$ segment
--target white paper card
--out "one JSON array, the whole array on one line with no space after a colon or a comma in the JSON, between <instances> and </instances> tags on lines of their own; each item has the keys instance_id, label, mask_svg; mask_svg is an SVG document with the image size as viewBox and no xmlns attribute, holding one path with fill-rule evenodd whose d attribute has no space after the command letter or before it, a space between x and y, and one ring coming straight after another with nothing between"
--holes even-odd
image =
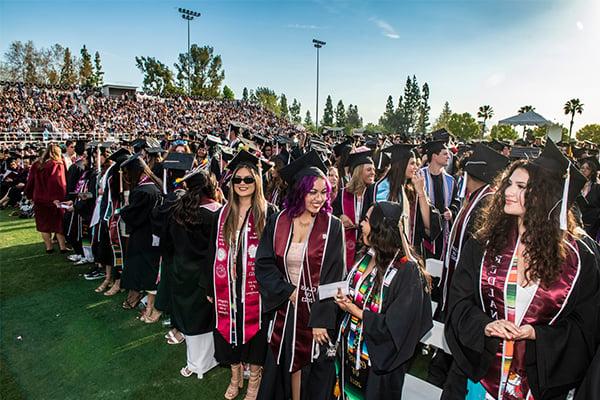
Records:
<instances>
[{"instance_id":1,"label":"white paper card","mask_svg":"<svg viewBox=\"0 0 600 400\"><path fill-rule=\"evenodd\" d=\"M328 284L320 285L318 290L319 294L319 299L321 300L334 297L338 294L338 289L341 289L343 295L347 295L349 292L348 287L348 283L345 279L344 281L340 281Z\"/></svg>"},{"instance_id":2,"label":"white paper card","mask_svg":"<svg viewBox=\"0 0 600 400\"><path fill-rule=\"evenodd\" d=\"M153 234L152 237L152 246L154 247L158 247L160 244L160 237L157 236Z\"/></svg>"}]
</instances>

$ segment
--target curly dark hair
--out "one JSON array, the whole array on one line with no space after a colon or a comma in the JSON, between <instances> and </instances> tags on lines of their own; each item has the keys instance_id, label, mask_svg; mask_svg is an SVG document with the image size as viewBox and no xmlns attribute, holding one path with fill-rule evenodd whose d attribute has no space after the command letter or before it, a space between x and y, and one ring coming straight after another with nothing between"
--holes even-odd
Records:
<instances>
[{"instance_id":1,"label":"curly dark hair","mask_svg":"<svg viewBox=\"0 0 600 400\"><path fill-rule=\"evenodd\" d=\"M560 210L560 201L562 194L562 177L526 160L518 160L513 163L504 175L498 177L495 186L497 190L492 199L481 212L476 222L476 230L475 238L485 247L488 260L502 253L508 244L510 239L515 237L518 227L518 217L504 213L505 197L505 191L509 185L509 180L514 171L518 169L524 169L529 176L524 198L525 215L523 220L525 232L521 238L521 243L526 247L522 256L528 261L524 272L527 280L540 280L542 284L549 286L554 282L560 273L562 264L567 256L567 247L563 240L567 234L575 235L576 224L573 216L569 211L568 228L564 233L560 228L559 218Z\"/></svg>"},{"instance_id":2,"label":"curly dark hair","mask_svg":"<svg viewBox=\"0 0 600 400\"><path fill-rule=\"evenodd\" d=\"M216 185L213 179L211 179L208 173L201 170L195 178L195 184L191 187L179 198L175 201L172 207L172 220L176 223L184 227L187 231L203 223L200 214L200 205L207 201L216 199Z\"/></svg>"}]
</instances>

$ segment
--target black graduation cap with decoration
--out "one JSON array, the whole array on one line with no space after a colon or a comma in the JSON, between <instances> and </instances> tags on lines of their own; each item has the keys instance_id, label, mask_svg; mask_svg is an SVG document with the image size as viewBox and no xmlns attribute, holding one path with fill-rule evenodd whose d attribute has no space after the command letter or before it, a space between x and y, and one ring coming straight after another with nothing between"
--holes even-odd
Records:
<instances>
[{"instance_id":1,"label":"black graduation cap with decoration","mask_svg":"<svg viewBox=\"0 0 600 400\"><path fill-rule=\"evenodd\" d=\"M234 158L228 163L227 167L230 171L234 171L236 169L241 166L249 166L258 171L259 163L263 173L267 172L272 166L270 162L259 158L253 154L245 150L240 150Z\"/></svg>"},{"instance_id":2,"label":"black graduation cap with decoration","mask_svg":"<svg viewBox=\"0 0 600 400\"><path fill-rule=\"evenodd\" d=\"M169 153L163 162L163 167L165 170L167 169L183 171L188 171L192 169L195 157L194 154L188 153L181 153L173 152Z\"/></svg>"},{"instance_id":3,"label":"black graduation cap with decoration","mask_svg":"<svg viewBox=\"0 0 600 400\"><path fill-rule=\"evenodd\" d=\"M575 166L560 150L552 140L548 138L545 146L539 156L530 163L538 166L563 182L563 189L562 198L558 201L561 203L560 214L560 227L563 231L567 229L567 212L570 206L580 194L582 189L586 183L586 179L580 171Z\"/></svg>"},{"instance_id":4,"label":"black graduation cap with decoration","mask_svg":"<svg viewBox=\"0 0 600 400\"><path fill-rule=\"evenodd\" d=\"M311 150L311 151L298 158L283 168L279 172L280 176L290 185L292 185L301 178L305 176L325 176L327 169L321 158L315 150Z\"/></svg>"}]
</instances>

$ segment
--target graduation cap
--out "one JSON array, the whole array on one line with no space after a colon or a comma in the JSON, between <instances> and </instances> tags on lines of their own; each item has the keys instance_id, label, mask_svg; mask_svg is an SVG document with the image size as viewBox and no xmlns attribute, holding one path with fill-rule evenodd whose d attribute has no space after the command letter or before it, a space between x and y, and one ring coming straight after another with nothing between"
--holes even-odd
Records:
<instances>
[{"instance_id":1,"label":"graduation cap","mask_svg":"<svg viewBox=\"0 0 600 400\"><path fill-rule=\"evenodd\" d=\"M323 176L327 171L326 167L316 151L312 150L289 164L279 171L280 176L290 185L294 183L299 179L305 176Z\"/></svg>"},{"instance_id":2,"label":"graduation cap","mask_svg":"<svg viewBox=\"0 0 600 400\"><path fill-rule=\"evenodd\" d=\"M150 147L145 149L148 154L156 155L161 154L166 151L161 147Z\"/></svg>"},{"instance_id":3,"label":"graduation cap","mask_svg":"<svg viewBox=\"0 0 600 400\"><path fill-rule=\"evenodd\" d=\"M445 128L441 128L431 133L432 139L432 141L442 141L447 144L450 139L451 135L450 134Z\"/></svg>"},{"instance_id":4,"label":"graduation cap","mask_svg":"<svg viewBox=\"0 0 600 400\"><path fill-rule=\"evenodd\" d=\"M260 152L260 149L258 145L254 142L248 139L241 137L239 139L240 141L243 145L244 146L250 150L254 151L256 154L256 152Z\"/></svg>"},{"instance_id":5,"label":"graduation cap","mask_svg":"<svg viewBox=\"0 0 600 400\"><path fill-rule=\"evenodd\" d=\"M377 171L380 171L384 169L388 166L390 165L391 161L390 155L389 154L384 152L385 151L381 151L377 152L374 158L374 163Z\"/></svg>"},{"instance_id":6,"label":"graduation cap","mask_svg":"<svg viewBox=\"0 0 600 400\"><path fill-rule=\"evenodd\" d=\"M206 136L206 140L211 143L215 144L222 145L224 144L220 137L211 134L207 134Z\"/></svg>"},{"instance_id":7,"label":"graduation cap","mask_svg":"<svg viewBox=\"0 0 600 400\"><path fill-rule=\"evenodd\" d=\"M372 157L373 151L369 150L367 151L363 151L349 154L346 165L349 165L351 172L360 165L367 164L375 164Z\"/></svg>"},{"instance_id":8,"label":"graduation cap","mask_svg":"<svg viewBox=\"0 0 600 400\"><path fill-rule=\"evenodd\" d=\"M423 148L426 154L438 153L445 148L446 148L446 142L443 140L433 140L429 142L428 142L423 145Z\"/></svg>"},{"instance_id":9,"label":"graduation cap","mask_svg":"<svg viewBox=\"0 0 600 400\"><path fill-rule=\"evenodd\" d=\"M417 145L409 144L395 144L383 149L382 152L389 154L391 164L392 163L399 162L405 159L415 157L414 149Z\"/></svg>"},{"instance_id":10,"label":"graduation cap","mask_svg":"<svg viewBox=\"0 0 600 400\"><path fill-rule=\"evenodd\" d=\"M239 167L244 166L249 166L257 170L258 170L259 162L263 173L269 170L272 166L272 164L266 160L260 158L249 152L245 150L240 150L236 156L228 163L227 168L231 171L233 171Z\"/></svg>"},{"instance_id":11,"label":"graduation cap","mask_svg":"<svg viewBox=\"0 0 600 400\"><path fill-rule=\"evenodd\" d=\"M254 141L260 145L265 145L265 144L270 142L270 140L266 137L262 135L258 134L254 134L253 137Z\"/></svg>"},{"instance_id":12,"label":"graduation cap","mask_svg":"<svg viewBox=\"0 0 600 400\"><path fill-rule=\"evenodd\" d=\"M133 147L135 153L136 153L148 147L148 145L146 139L142 138L138 138L128 143Z\"/></svg>"},{"instance_id":13,"label":"graduation cap","mask_svg":"<svg viewBox=\"0 0 600 400\"><path fill-rule=\"evenodd\" d=\"M340 157L343 153L345 151L347 151L352 148L353 141L352 139L348 139L343 142L337 144L332 147L334 153L336 157Z\"/></svg>"},{"instance_id":14,"label":"graduation cap","mask_svg":"<svg viewBox=\"0 0 600 400\"><path fill-rule=\"evenodd\" d=\"M194 154L188 153L182 153L170 152L167 156L163 162L162 166L166 169L185 171L188 171L192 169L195 157Z\"/></svg>"},{"instance_id":15,"label":"graduation cap","mask_svg":"<svg viewBox=\"0 0 600 400\"><path fill-rule=\"evenodd\" d=\"M536 147L513 146L511 149L510 158L513 159L533 159L537 157L540 153L540 149Z\"/></svg>"},{"instance_id":16,"label":"graduation cap","mask_svg":"<svg viewBox=\"0 0 600 400\"><path fill-rule=\"evenodd\" d=\"M111 154L108 158L108 159L117 163L117 164L121 164L124 161L131 155L130 151L124 148L120 148L120 149Z\"/></svg>"},{"instance_id":17,"label":"graduation cap","mask_svg":"<svg viewBox=\"0 0 600 400\"><path fill-rule=\"evenodd\" d=\"M101 142L95 140L93 140L89 142L85 145L86 150L87 149L94 149L101 145Z\"/></svg>"},{"instance_id":18,"label":"graduation cap","mask_svg":"<svg viewBox=\"0 0 600 400\"><path fill-rule=\"evenodd\" d=\"M396 202L384 201L380 201L375 203L369 219L370 223L376 225L384 223L389 224L394 227L398 227L401 218L403 213L403 208L400 204Z\"/></svg>"},{"instance_id":19,"label":"graduation cap","mask_svg":"<svg viewBox=\"0 0 600 400\"><path fill-rule=\"evenodd\" d=\"M493 139L491 143L490 141L489 147L490 147L496 151L499 152L504 151L502 150L506 147L510 148L511 147L510 143L504 141L496 140L498 139Z\"/></svg>"},{"instance_id":20,"label":"graduation cap","mask_svg":"<svg viewBox=\"0 0 600 400\"><path fill-rule=\"evenodd\" d=\"M531 163L540 167L560 178L563 182L563 191L561 200L560 217L560 227L563 231L567 229L567 212L569 207L579 194L586 182L586 179L570 160L564 155L552 140L548 138L546 144L538 158L534 159Z\"/></svg>"},{"instance_id":21,"label":"graduation cap","mask_svg":"<svg viewBox=\"0 0 600 400\"><path fill-rule=\"evenodd\" d=\"M186 182L188 189L191 189L195 187L207 185L205 184L210 181L206 172L200 167L199 167L189 172L178 181L182 182Z\"/></svg>"},{"instance_id":22,"label":"graduation cap","mask_svg":"<svg viewBox=\"0 0 600 400\"><path fill-rule=\"evenodd\" d=\"M121 163L120 167L124 169L133 170L139 170L144 168L144 163L139 153L135 153L131 155Z\"/></svg>"},{"instance_id":23,"label":"graduation cap","mask_svg":"<svg viewBox=\"0 0 600 400\"><path fill-rule=\"evenodd\" d=\"M88 143L84 140L77 140L75 145L74 148L76 154L80 156L84 154L86 147L86 143Z\"/></svg>"},{"instance_id":24,"label":"graduation cap","mask_svg":"<svg viewBox=\"0 0 600 400\"><path fill-rule=\"evenodd\" d=\"M495 177L509 165L510 161L509 159L493 149L481 143L479 143L474 146L472 154L468 157L464 163L465 179L465 183L467 174L472 176L479 180L488 184L492 183ZM463 190L466 189L466 184L463 184Z\"/></svg>"},{"instance_id":25,"label":"graduation cap","mask_svg":"<svg viewBox=\"0 0 600 400\"><path fill-rule=\"evenodd\" d=\"M224 161L229 161L233 159L235 154L234 149L231 148L227 146L219 146L219 147L221 151L221 155Z\"/></svg>"}]
</instances>

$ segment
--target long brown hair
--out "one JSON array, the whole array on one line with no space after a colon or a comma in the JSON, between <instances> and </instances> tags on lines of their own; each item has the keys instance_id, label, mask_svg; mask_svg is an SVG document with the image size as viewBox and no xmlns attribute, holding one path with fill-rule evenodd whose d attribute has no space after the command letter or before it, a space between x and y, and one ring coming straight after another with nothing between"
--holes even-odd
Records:
<instances>
[{"instance_id":1,"label":"long brown hair","mask_svg":"<svg viewBox=\"0 0 600 400\"><path fill-rule=\"evenodd\" d=\"M188 230L203 223L200 211L200 206L209 200L216 200L216 184L207 171L200 170L196 179L197 183L188 189L181 197L177 199L173 205L172 217L175 222Z\"/></svg>"},{"instance_id":2,"label":"long brown hair","mask_svg":"<svg viewBox=\"0 0 600 400\"><path fill-rule=\"evenodd\" d=\"M525 170L529 176L524 198L525 214L523 220L525 231L520 241L525 245L525 250L522 256L528 262L524 272L527 280L539 280L547 286L551 285L559 275L568 250L563 240L567 234L575 235L576 222L573 216L569 211L568 227L567 231L561 231L559 221L559 213L560 207L555 207L560 199L562 192L562 179L536 165L524 160L514 162L503 176L498 177L495 185L498 189L492 199L482 211L476 222L477 231L475 237L483 245L490 260L494 257L502 253L509 244L509 238L513 238L518 226L518 217L504 213L505 197L505 191L509 185L509 179L515 170L520 168Z\"/></svg>"},{"instance_id":3,"label":"long brown hair","mask_svg":"<svg viewBox=\"0 0 600 400\"><path fill-rule=\"evenodd\" d=\"M266 222L267 202L263 193L262 174L252 165L246 163L242 163L232 173L233 178L239 170L243 168L247 169L255 180L255 190L252 196L252 201L251 209L254 219L254 228L258 236L261 236ZM236 193L232 183L229 191L228 200L229 211L224 224L224 238L227 243L231 244L235 242L235 234L237 229L238 221L240 215L239 202L239 197Z\"/></svg>"},{"instance_id":4,"label":"long brown hair","mask_svg":"<svg viewBox=\"0 0 600 400\"><path fill-rule=\"evenodd\" d=\"M354 168L352 175L350 180L346 186L345 190L350 193L355 194L362 194L366 186L362 178L363 173L365 166L370 164L361 164Z\"/></svg>"}]
</instances>

